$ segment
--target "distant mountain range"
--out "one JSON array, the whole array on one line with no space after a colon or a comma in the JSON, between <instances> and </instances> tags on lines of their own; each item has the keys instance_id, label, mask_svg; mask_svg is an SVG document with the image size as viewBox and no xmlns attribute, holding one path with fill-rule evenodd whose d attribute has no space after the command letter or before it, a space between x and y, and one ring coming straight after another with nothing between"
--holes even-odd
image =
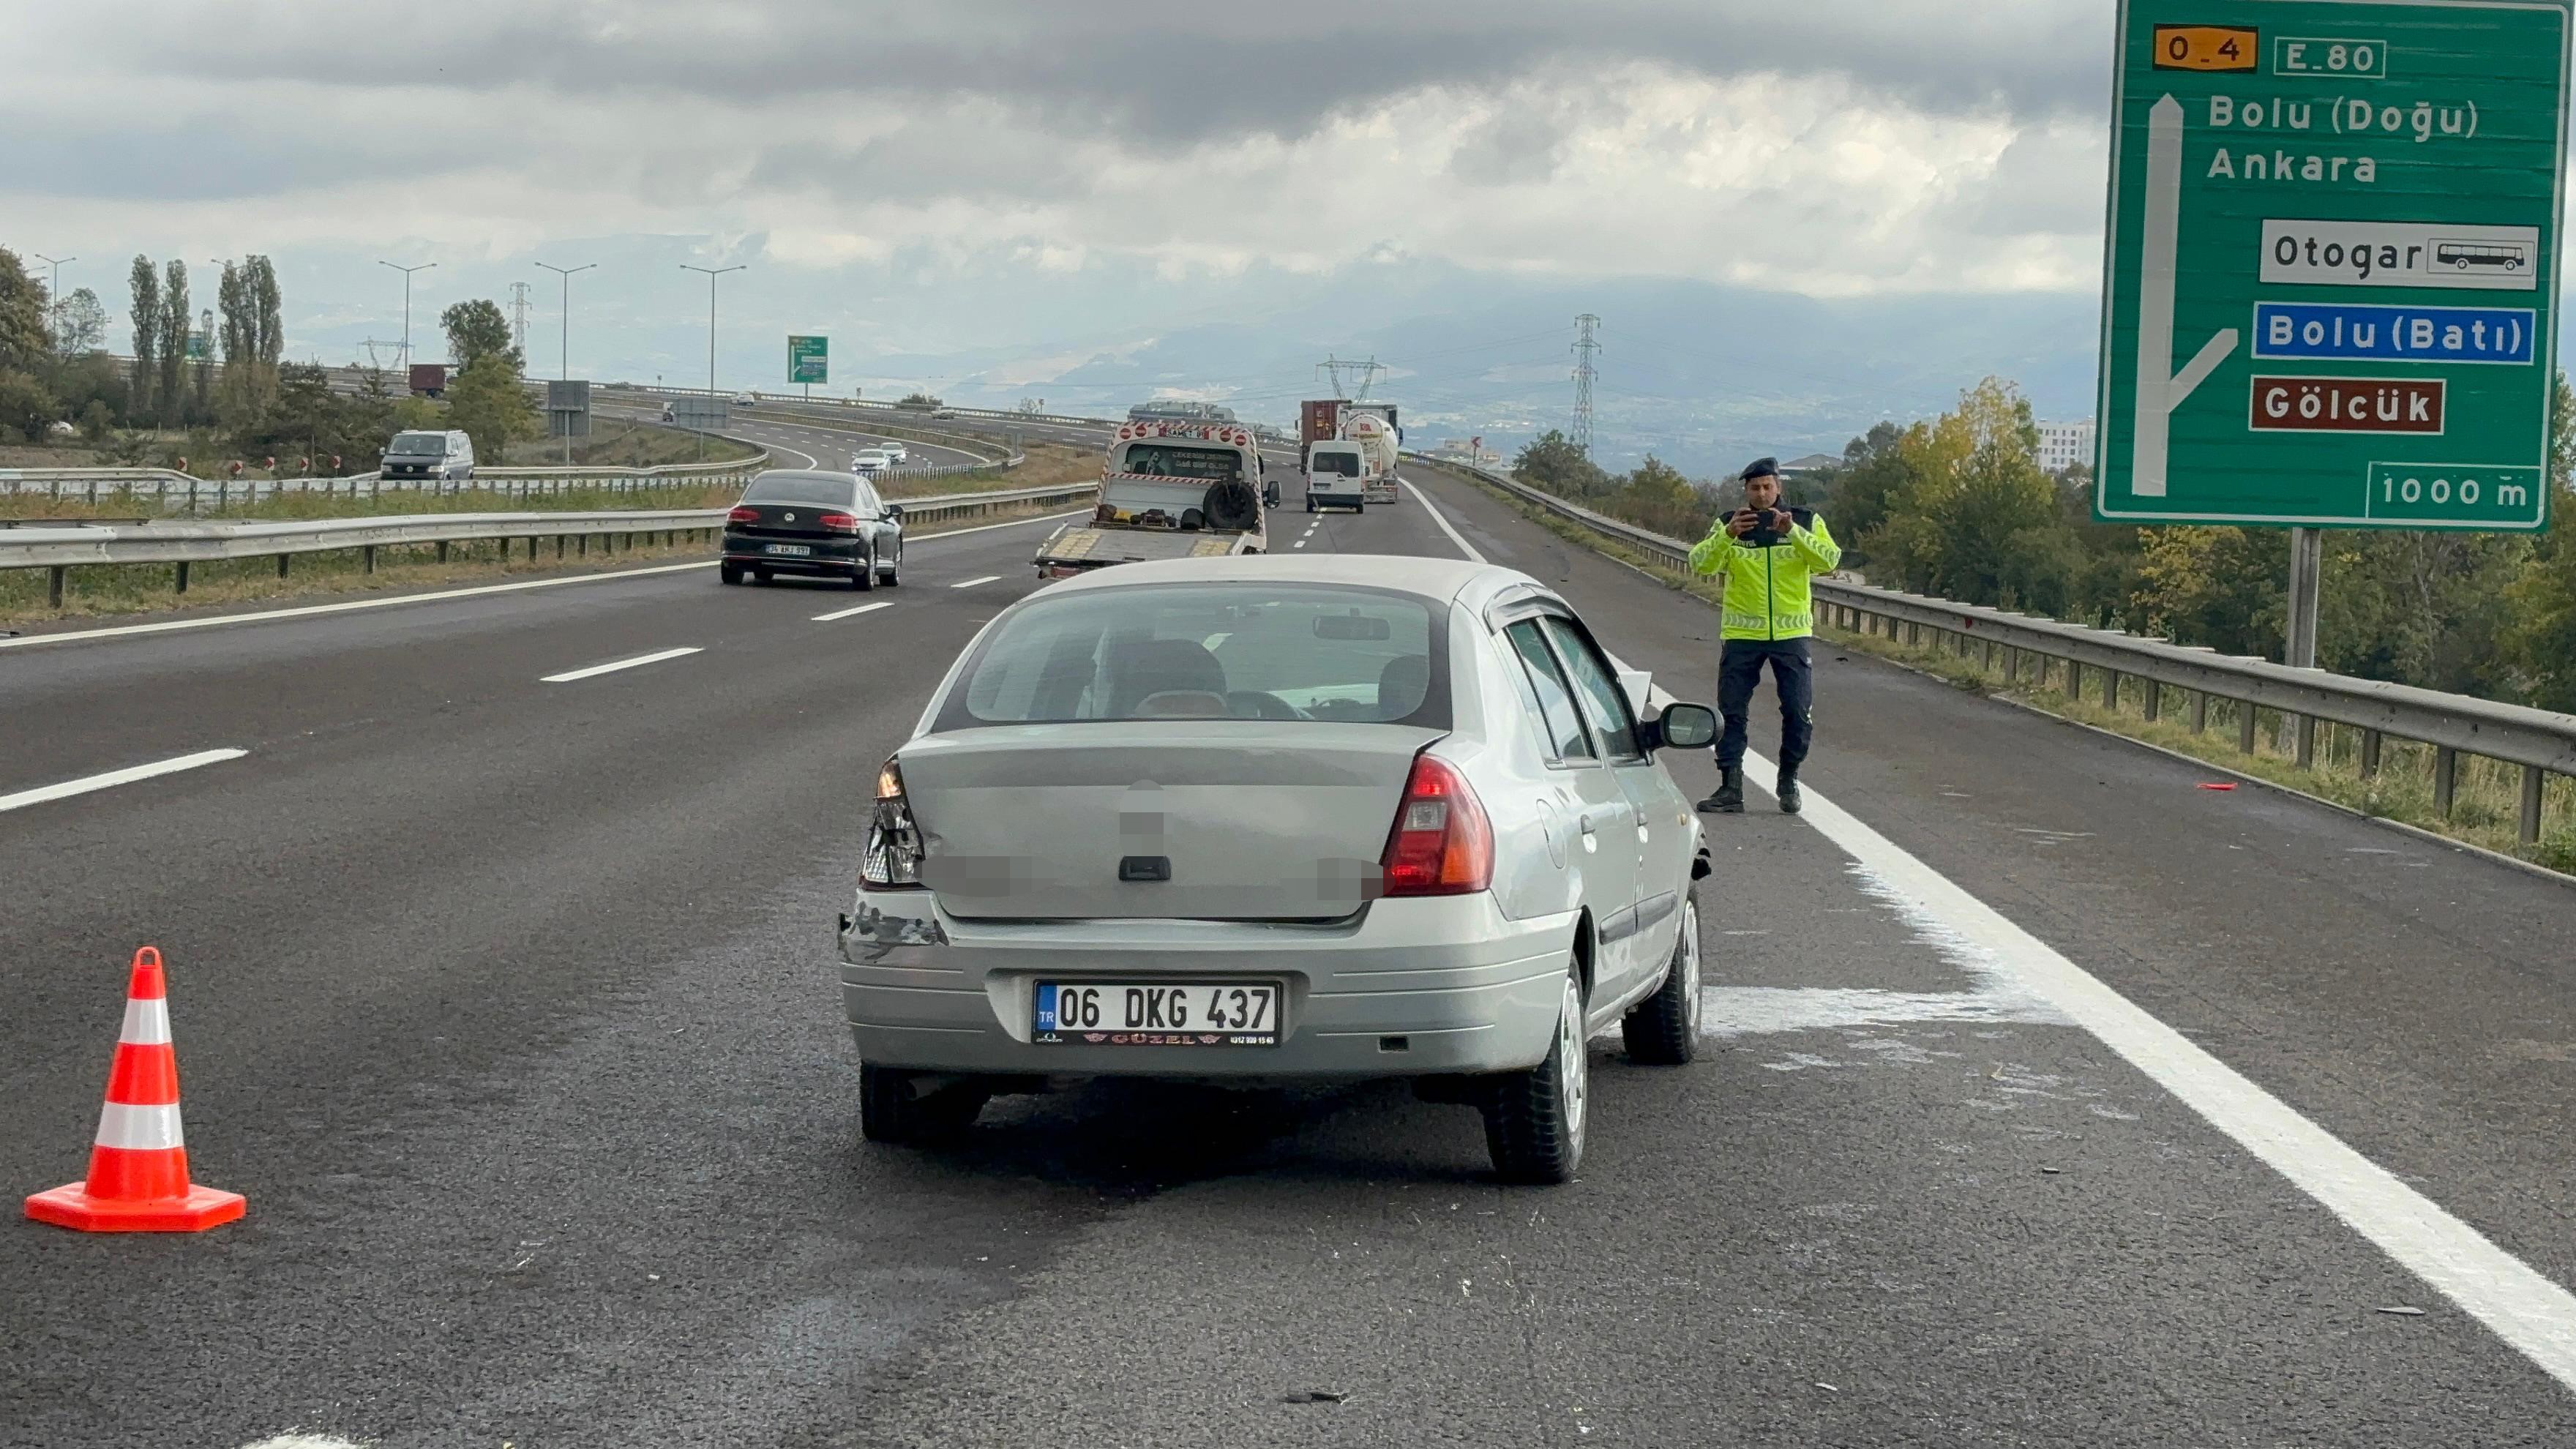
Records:
<instances>
[{"instance_id":1,"label":"distant mountain range","mask_svg":"<svg viewBox=\"0 0 2576 1449\"><path fill-rule=\"evenodd\" d=\"M1595 457L1616 472L1651 452L1697 476L1731 471L1753 456L1833 453L1876 420L1926 417L1954 404L1959 391L1992 373L2018 382L2042 419L2089 416L2095 381L2097 302L2068 295L1907 297L1828 300L1665 281L1535 285L1476 277L1425 295L1324 295L1247 322L1204 323L1146 336L1103 338L1087 349L992 349L975 356L891 356L870 365L890 375L946 373L948 400L996 407L1040 396L1052 410L1112 413L1159 393L1226 402L1248 419L1289 424L1298 398L1331 396L1316 367L1329 356L1378 360L1370 395L1399 402L1413 444L1473 436L1507 452L1545 430L1571 426L1574 315L1587 310L1599 316L1593 427ZM1361 375L1346 372L1346 395Z\"/></svg>"}]
</instances>

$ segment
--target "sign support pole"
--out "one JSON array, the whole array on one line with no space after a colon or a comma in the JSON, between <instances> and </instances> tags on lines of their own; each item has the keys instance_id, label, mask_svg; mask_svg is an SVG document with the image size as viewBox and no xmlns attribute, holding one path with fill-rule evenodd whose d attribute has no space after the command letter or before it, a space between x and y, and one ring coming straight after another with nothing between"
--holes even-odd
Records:
<instances>
[{"instance_id":1,"label":"sign support pole","mask_svg":"<svg viewBox=\"0 0 2576 1449\"><path fill-rule=\"evenodd\" d=\"M2322 559L2322 529L2306 527L2290 528L2290 575L2284 664L2294 668L2315 668Z\"/></svg>"}]
</instances>

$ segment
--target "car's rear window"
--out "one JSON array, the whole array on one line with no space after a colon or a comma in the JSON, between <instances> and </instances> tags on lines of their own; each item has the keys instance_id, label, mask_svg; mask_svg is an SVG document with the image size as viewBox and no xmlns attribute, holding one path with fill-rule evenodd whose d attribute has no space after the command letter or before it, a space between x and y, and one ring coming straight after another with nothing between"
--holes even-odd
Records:
<instances>
[{"instance_id":1,"label":"car's rear window","mask_svg":"<svg viewBox=\"0 0 2576 1449\"><path fill-rule=\"evenodd\" d=\"M936 727L1154 719L1262 719L1394 724L1445 729L1451 722L1444 639L1434 604L1394 591L1335 586L1228 582L1082 590L1034 599L1014 610L984 639L942 706Z\"/></svg>"},{"instance_id":2,"label":"car's rear window","mask_svg":"<svg viewBox=\"0 0 2576 1449\"><path fill-rule=\"evenodd\" d=\"M753 479L742 499L747 503L795 503L850 506L854 503L856 480L849 478L781 473L762 475Z\"/></svg>"}]
</instances>

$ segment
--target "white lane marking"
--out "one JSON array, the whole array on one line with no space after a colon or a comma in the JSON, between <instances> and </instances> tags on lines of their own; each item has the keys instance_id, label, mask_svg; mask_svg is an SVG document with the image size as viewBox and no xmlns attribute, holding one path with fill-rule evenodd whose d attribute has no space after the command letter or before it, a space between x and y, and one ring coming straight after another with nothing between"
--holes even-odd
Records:
<instances>
[{"instance_id":1,"label":"white lane marking","mask_svg":"<svg viewBox=\"0 0 2576 1449\"><path fill-rule=\"evenodd\" d=\"M997 581L1001 576L982 576L955 583L949 586L953 589L960 589L977 586L986 583Z\"/></svg>"},{"instance_id":2,"label":"white lane marking","mask_svg":"<svg viewBox=\"0 0 2576 1449\"><path fill-rule=\"evenodd\" d=\"M249 1445L243 1449L363 1449L357 1443L335 1437L305 1434L299 1431L290 1431L284 1434L268 1437Z\"/></svg>"},{"instance_id":3,"label":"white lane marking","mask_svg":"<svg viewBox=\"0 0 2576 1449\"><path fill-rule=\"evenodd\" d=\"M553 683L574 682L609 673L656 663L701 652L701 646L686 646L587 667L541 678L540 682Z\"/></svg>"},{"instance_id":4,"label":"white lane marking","mask_svg":"<svg viewBox=\"0 0 2576 1449\"><path fill-rule=\"evenodd\" d=\"M113 637L139 635L251 622L262 622L618 579L626 579L715 566L714 559L696 562L368 599L266 611L0 639L0 649Z\"/></svg>"},{"instance_id":5,"label":"white lane marking","mask_svg":"<svg viewBox=\"0 0 2576 1449\"><path fill-rule=\"evenodd\" d=\"M1904 900L1985 955L2014 986L2065 1014L2210 1123L2571 1390L2576 1390L2576 1295L2538 1272L1969 893L1808 787L1801 817L1883 882L1890 899ZM1758 755L1747 754L1747 776L1767 792L1775 787L1773 766Z\"/></svg>"},{"instance_id":6,"label":"white lane marking","mask_svg":"<svg viewBox=\"0 0 2576 1449\"><path fill-rule=\"evenodd\" d=\"M283 609L0 639L0 649L150 634L235 624L265 622L488 595L637 578L682 571L717 567L716 559L403 595ZM1086 509L924 534L907 543L930 543L996 530L1091 515Z\"/></svg>"},{"instance_id":7,"label":"white lane marking","mask_svg":"<svg viewBox=\"0 0 2576 1449\"><path fill-rule=\"evenodd\" d=\"M1306 538L1301 538L1293 542L1292 548L1301 549L1305 547L1308 541Z\"/></svg>"},{"instance_id":8,"label":"white lane marking","mask_svg":"<svg viewBox=\"0 0 2576 1449\"><path fill-rule=\"evenodd\" d=\"M891 601L879 601L814 616L812 622L831 622L891 607Z\"/></svg>"},{"instance_id":9,"label":"white lane marking","mask_svg":"<svg viewBox=\"0 0 2576 1449\"><path fill-rule=\"evenodd\" d=\"M772 444L771 446L782 452L793 454L806 460L807 469L819 469L819 459L812 455L795 448L787 447L783 444Z\"/></svg>"},{"instance_id":10,"label":"white lane marking","mask_svg":"<svg viewBox=\"0 0 2576 1449\"><path fill-rule=\"evenodd\" d=\"M1399 480L1403 488L1412 494L1438 526L1469 560L1482 564L1490 562L1480 551L1466 541L1440 510L1410 480Z\"/></svg>"},{"instance_id":11,"label":"white lane marking","mask_svg":"<svg viewBox=\"0 0 2576 1449\"><path fill-rule=\"evenodd\" d=\"M0 796L0 813L244 757L248 752L234 747L209 750Z\"/></svg>"}]
</instances>

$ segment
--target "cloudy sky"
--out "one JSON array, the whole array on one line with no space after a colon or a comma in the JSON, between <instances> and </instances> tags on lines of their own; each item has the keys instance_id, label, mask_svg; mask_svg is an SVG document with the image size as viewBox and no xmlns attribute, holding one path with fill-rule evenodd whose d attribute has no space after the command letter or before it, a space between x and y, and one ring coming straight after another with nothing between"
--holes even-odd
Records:
<instances>
[{"instance_id":1,"label":"cloudy sky","mask_svg":"<svg viewBox=\"0 0 2576 1449\"><path fill-rule=\"evenodd\" d=\"M747 265L722 282L716 352L724 386L780 386L788 330L831 335L836 389L921 382L962 397L1044 396L1057 409L1113 407L1160 388L1234 398L1256 416L1284 416L1326 353L1376 355L1446 420L1506 432L1561 422L1574 311L1602 314L1604 445L1610 452L1796 445L1934 406L1984 370L2019 372L2046 412L2080 410L2090 386L2112 17L2103 0L1634 0L1253 4L1216 0L660 3L296 0L218 4L0 0L21 64L0 99L13 164L0 174L0 245L80 258L62 274L123 312L127 260L272 254L287 292L290 352L339 362L401 332L402 279L377 262L437 262L413 283L415 345L442 304L531 282L531 370L559 366L560 283L534 263L600 264L574 281L570 366L575 375L704 381L707 282L680 265Z\"/></svg>"}]
</instances>

